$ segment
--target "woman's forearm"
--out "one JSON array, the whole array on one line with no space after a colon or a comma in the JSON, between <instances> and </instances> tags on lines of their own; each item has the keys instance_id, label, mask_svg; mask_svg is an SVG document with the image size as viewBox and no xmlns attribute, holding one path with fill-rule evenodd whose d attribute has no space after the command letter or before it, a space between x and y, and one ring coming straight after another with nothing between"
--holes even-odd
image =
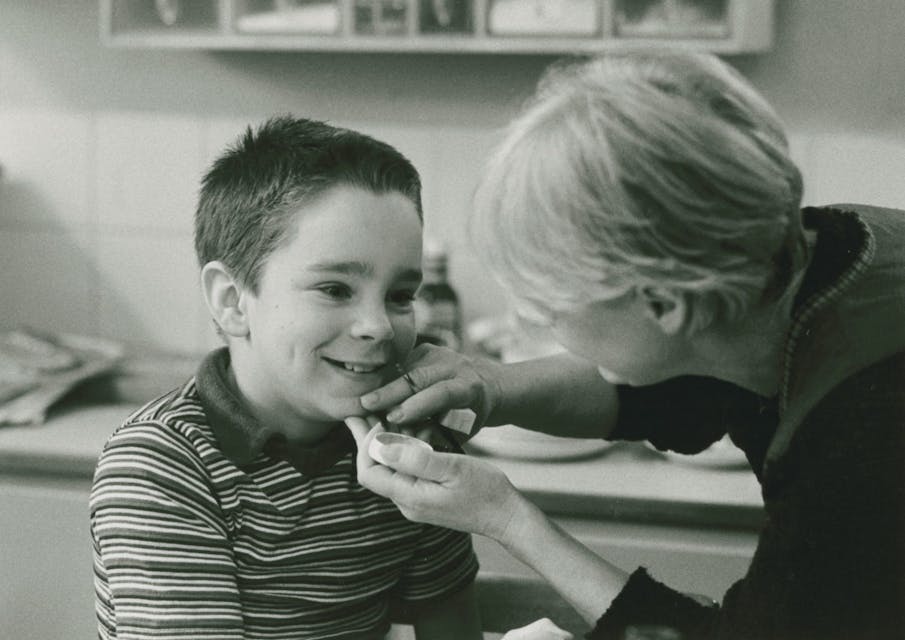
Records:
<instances>
[{"instance_id":1,"label":"woman's forearm","mask_svg":"<svg viewBox=\"0 0 905 640\"><path fill-rule=\"evenodd\" d=\"M384 429L379 423L374 426L363 418L353 417L346 421L358 445L357 464L359 482L368 489L393 500L405 517L411 520L483 535L498 542L513 556L533 569L555 589L592 625L607 609L626 583L629 575L599 557L549 521L540 510L515 488L502 471L488 462L467 456L432 451L409 445L396 444L386 445L382 453L387 464L378 464L368 454L371 442Z\"/></svg>"},{"instance_id":2,"label":"woman's forearm","mask_svg":"<svg viewBox=\"0 0 905 640\"><path fill-rule=\"evenodd\" d=\"M495 371L496 382L499 386L500 400L489 417L489 424L515 424L522 427L563 437L604 437L610 433L616 421L617 401L615 389L600 376L593 364L566 353L540 359L504 365Z\"/></svg>"},{"instance_id":3,"label":"woman's forearm","mask_svg":"<svg viewBox=\"0 0 905 640\"><path fill-rule=\"evenodd\" d=\"M518 509L497 540L510 554L533 569L564 597L589 624L593 625L608 608L627 582L630 575L601 558L550 521L534 504L523 498Z\"/></svg>"}]
</instances>

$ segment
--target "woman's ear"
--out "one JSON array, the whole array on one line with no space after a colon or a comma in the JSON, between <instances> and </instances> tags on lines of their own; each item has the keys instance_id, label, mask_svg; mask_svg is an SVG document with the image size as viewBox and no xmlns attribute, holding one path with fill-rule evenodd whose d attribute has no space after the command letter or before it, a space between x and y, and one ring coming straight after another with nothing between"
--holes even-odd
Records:
<instances>
[{"instance_id":1,"label":"woman's ear","mask_svg":"<svg viewBox=\"0 0 905 640\"><path fill-rule=\"evenodd\" d=\"M204 298L214 321L227 336L239 338L247 336L249 332L248 319L245 307L244 290L240 284L236 282L225 265L219 261L213 261L204 265L201 272L201 279Z\"/></svg>"},{"instance_id":2,"label":"woman's ear","mask_svg":"<svg viewBox=\"0 0 905 640\"><path fill-rule=\"evenodd\" d=\"M670 335L676 335L684 329L688 320L688 305L683 295L658 287L645 287L640 290L646 306L646 312L649 318L658 323L665 334Z\"/></svg>"}]
</instances>

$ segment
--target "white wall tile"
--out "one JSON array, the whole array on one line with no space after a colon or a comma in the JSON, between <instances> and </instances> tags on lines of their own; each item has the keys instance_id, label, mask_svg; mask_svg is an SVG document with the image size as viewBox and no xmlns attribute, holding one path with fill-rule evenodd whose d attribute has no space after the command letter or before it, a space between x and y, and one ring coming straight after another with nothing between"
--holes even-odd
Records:
<instances>
[{"instance_id":1,"label":"white wall tile","mask_svg":"<svg viewBox=\"0 0 905 640\"><path fill-rule=\"evenodd\" d=\"M509 308L509 295L490 274L484 261L467 247L460 247L450 255L450 281L459 296L464 320L468 322L478 317L503 315Z\"/></svg>"},{"instance_id":2,"label":"white wall tile","mask_svg":"<svg viewBox=\"0 0 905 640\"><path fill-rule=\"evenodd\" d=\"M105 335L131 343L153 346L172 351L198 352L206 350L207 326L202 326L206 315L198 282L199 278L190 234L164 234L144 235L104 233L98 237L98 259L100 298L98 306L100 331Z\"/></svg>"},{"instance_id":3,"label":"white wall tile","mask_svg":"<svg viewBox=\"0 0 905 640\"><path fill-rule=\"evenodd\" d=\"M97 124L98 224L108 227L177 232L190 232L203 163L203 126L200 118L156 113L119 112L99 114Z\"/></svg>"},{"instance_id":4,"label":"white wall tile","mask_svg":"<svg viewBox=\"0 0 905 640\"><path fill-rule=\"evenodd\" d=\"M813 162L810 176L809 199L816 204L825 204L849 202L901 208L905 208L905 132L891 132L885 135L822 134L814 136L812 144Z\"/></svg>"},{"instance_id":5,"label":"white wall tile","mask_svg":"<svg viewBox=\"0 0 905 640\"><path fill-rule=\"evenodd\" d=\"M52 231L8 230L0 230L0 324L0 328L10 329L20 325L27 325L44 330L100 335L97 325L93 291L97 279L92 260L92 239L84 233L63 233Z\"/></svg>"},{"instance_id":6,"label":"white wall tile","mask_svg":"<svg viewBox=\"0 0 905 640\"><path fill-rule=\"evenodd\" d=\"M463 127L438 129L434 134L437 140L439 170L437 207L426 218L425 231L427 235L446 239L452 253L456 252L457 248L468 244L465 225L467 215L471 208L473 195L483 171L484 165L493 147L500 140L501 132L494 129L479 129Z\"/></svg>"},{"instance_id":7,"label":"white wall tile","mask_svg":"<svg viewBox=\"0 0 905 640\"><path fill-rule=\"evenodd\" d=\"M200 296L190 236L200 177L213 158L249 124L261 122L267 109L338 115L351 121L335 121L388 141L413 160L424 178L425 234L442 238L450 247L452 277L468 317L501 312L506 298L467 244L463 223L486 156L515 103L528 91L543 64L539 58L491 60L422 58L396 70L396 57L372 64L341 56L313 60L300 75L297 59L290 55L243 55L211 58L206 55L116 51L97 46L96 24L80 8L61 13L7 0L0 2L0 159L7 171L0 188L0 304L0 323L33 322L68 330L88 330L192 351L218 345ZM792 154L805 174L805 204L852 200L905 207L905 141L899 128L902 86L895 55L875 59L896 37L895 29L886 28L882 44L866 30L848 44L853 51L872 38L867 57L848 67L828 64L821 36L849 20L866 27L893 9L846 9L803 42L794 35L825 13L820 0L808 0L789 14L776 51L744 64L758 88L777 99L780 112L800 130L792 133ZM868 85L873 77L879 92L839 94L838 84ZM882 72L865 76L845 72L870 64ZM102 233L97 251L82 231ZM846 135L812 132L836 126ZM453 64L449 79L435 72ZM475 72L463 83L462 67ZM834 92L841 101L824 98ZM60 61L61 50L72 56Z\"/></svg>"},{"instance_id":8,"label":"white wall tile","mask_svg":"<svg viewBox=\"0 0 905 640\"><path fill-rule=\"evenodd\" d=\"M2 110L0 115L0 159L4 166L3 182L0 186L0 227L77 229L88 224L92 217L93 173L93 130L91 116L87 114L50 111Z\"/></svg>"}]
</instances>

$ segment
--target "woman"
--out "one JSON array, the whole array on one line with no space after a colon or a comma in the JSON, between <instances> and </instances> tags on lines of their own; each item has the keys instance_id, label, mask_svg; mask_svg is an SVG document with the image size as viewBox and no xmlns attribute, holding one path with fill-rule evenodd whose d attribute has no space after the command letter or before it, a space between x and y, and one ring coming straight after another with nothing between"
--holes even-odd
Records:
<instances>
[{"instance_id":1,"label":"woman","mask_svg":"<svg viewBox=\"0 0 905 640\"><path fill-rule=\"evenodd\" d=\"M726 434L743 450L763 488L766 519L748 574L728 590L721 604L702 603L653 580L642 567L629 575L599 558L553 525L491 465L479 460L398 445L385 450L386 467L359 453L359 482L395 501L407 517L489 536L543 576L595 627L589 637L619 639L630 624L657 624L676 628L687 638L898 638L905 627L905 300L905 212L851 205L800 210L801 180L774 110L736 73L713 56L664 52L603 57L551 70L494 155L477 194L470 226L475 246L513 296L521 316L548 325L569 354L506 366L424 347L408 362L408 375L361 399L365 408L401 425L452 407L473 408L482 424L516 424L561 436L648 440L661 449L697 453ZM362 453L379 427L349 420Z\"/></svg>"}]
</instances>

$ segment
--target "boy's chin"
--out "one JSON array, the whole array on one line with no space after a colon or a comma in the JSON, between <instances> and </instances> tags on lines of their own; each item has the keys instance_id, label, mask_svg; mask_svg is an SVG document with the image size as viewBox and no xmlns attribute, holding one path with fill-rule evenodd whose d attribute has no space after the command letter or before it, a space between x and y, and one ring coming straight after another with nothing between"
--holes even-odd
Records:
<instances>
[{"instance_id":1,"label":"boy's chin","mask_svg":"<svg viewBox=\"0 0 905 640\"><path fill-rule=\"evenodd\" d=\"M335 407L331 412L333 418L339 421L352 416L363 417L369 415L369 412L361 406L360 401L357 397L335 403Z\"/></svg>"}]
</instances>

